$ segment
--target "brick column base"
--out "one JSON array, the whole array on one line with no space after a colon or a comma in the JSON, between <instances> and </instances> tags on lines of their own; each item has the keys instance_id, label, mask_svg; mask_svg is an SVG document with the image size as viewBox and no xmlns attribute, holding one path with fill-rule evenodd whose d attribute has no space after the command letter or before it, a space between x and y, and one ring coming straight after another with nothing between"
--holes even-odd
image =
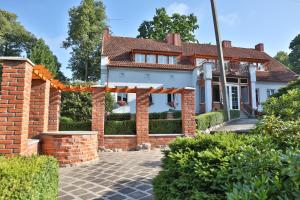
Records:
<instances>
[{"instance_id":1,"label":"brick column base","mask_svg":"<svg viewBox=\"0 0 300 200\"><path fill-rule=\"evenodd\" d=\"M148 143L150 142L149 135L149 110L148 112L149 106L149 93L147 90L143 89L137 89L136 96L136 129L137 141L137 145L139 145L143 143Z\"/></svg>"},{"instance_id":2,"label":"brick column base","mask_svg":"<svg viewBox=\"0 0 300 200\"><path fill-rule=\"evenodd\" d=\"M196 128L195 117L195 91L192 89L187 89L181 94L181 98L182 118L182 128L183 134L187 135L185 136L194 135L195 133Z\"/></svg>"},{"instance_id":3,"label":"brick column base","mask_svg":"<svg viewBox=\"0 0 300 200\"><path fill-rule=\"evenodd\" d=\"M100 87L96 87L98 88L93 88L92 95L92 131L97 131L98 133L98 146L100 147L104 147L104 130L105 110L105 89Z\"/></svg>"},{"instance_id":4,"label":"brick column base","mask_svg":"<svg viewBox=\"0 0 300 200\"><path fill-rule=\"evenodd\" d=\"M48 131L59 131L59 122L61 107L61 91L54 88L51 88L50 91L49 108L49 116L48 127Z\"/></svg>"}]
</instances>

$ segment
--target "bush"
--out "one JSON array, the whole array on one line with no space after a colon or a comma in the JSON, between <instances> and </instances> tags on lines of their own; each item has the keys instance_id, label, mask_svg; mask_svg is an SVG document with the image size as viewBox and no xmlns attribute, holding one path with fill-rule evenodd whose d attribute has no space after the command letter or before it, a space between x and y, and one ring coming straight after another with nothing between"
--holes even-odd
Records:
<instances>
[{"instance_id":1,"label":"bush","mask_svg":"<svg viewBox=\"0 0 300 200\"><path fill-rule=\"evenodd\" d=\"M205 130L214 126L219 125L217 124L222 124L224 121L224 117L223 112L208 112L210 113L206 113L196 116L196 122L198 131L199 130Z\"/></svg>"},{"instance_id":2,"label":"bush","mask_svg":"<svg viewBox=\"0 0 300 200\"><path fill-rule=\"evenodd\" d=\"M136 134L136 121L134 120L125 120L123 121L106 121L105 124L105 134L108 135L132 135Z\"/></svg>"},{"instance_id":3,"label":"bush","mask_svg":"<svg viewBox=\"0 0 300 200\"><path fill-rule=\"evenodd\" d=\"M243 135L222 133L213 135L200 135L195 138L179 138L170 144L170 150L166 151L163 160L163 169L153 181L154 189L155 199L160 200L167 200L171 199L184 200L195 200L200 199L217 200L228 199L232 200L271 199L296 199L299 197L300 173L299 167L300 161L300 151L291 149L283 151L273 139L271 135Z\"/></svg>"},{"instance_id":4,"label":"bush","mask_svg":"<svg viewBox=\"0 0 300 200\"><path fill-rule=\"evenodd\" d=\"M62 131L91 131L91 121L84 121L80 122L72 121L63 121L65 120L61 121L60 122L59 130Z\"/></svg>"},{"instance_id":5,"label":"bush","mask_svg":"<svg viewBox=\"0 0 300 200\"><path fill-rule=\"evenodd\" d=\"M149 113L149 119L166 119L167 117L167 112L162 112L158 113Z\"/></svg>"},{"instance_id":6,"label":"bush","mask_svg":"<svg viewBox=\"0 0 300 200\"><path fill-rule=\"evenodd\" d=\"M111 113L107 116L107 120L110 121L119 121L126 120L130 120L131 116L131 114L129 113Z\"/></svg>"},{"instance_id":7,"label":"bush","mask_svg":"<svg viewBox=\"0 0 300 200\"><path fill-rule=\"evenodd\" d=\"M234 119L240 118L240 110L230 110L230 116L231 120Z\"/></svg>"},{"instance_id":8,"label":"bush","mask_svg":"<svg viewBox=\"0 0 300 200\"><path fill-rule=\"evenodd\" d=\"M170 134L182 133L182 120L178 119L169 119L171 120L163 119L159 119L155 120L150 120L149 123L149 133L152 134L167 134L172 133Z\"/></svg>"},{"instance_id":9,"label":"bush","mask_svg":"<svg viewBox=\"0 0 300 200\"><path fill-rule=\"evenodd\" d=\"M131 116L131 114L129 113L112 113L107 116L107 120L112 121L116 120L114 121L130 120ZM149 119L167 119L167 112L158 112L156 113L149 113ZM173 115L174 118L177 119L181 118L181 111L172 111Z\"/></svg>"},{"instance_id":10,"label":"bush","mask_svg":"<svg viewBox=\"0 0 300 200\"><path fill-rule=\"evenodd\" d=\"M63 123L69 123L73 122L73 119L68 117L60 117L60 122Z\"/></svg>"},{"instance_id":11,"label":"bush","mask_svg":"<svg viewBox=\"0 0 300 200\"><path fill-rule=\"evenodd\" d=\"M57 160L52 157L40 156L34 156L32 157L16 157L10 158L0 157L0 199L14 199L27 200L46 199L52 200L57 198L58 192L58 164Z\"/></svg>"}]
</instances>

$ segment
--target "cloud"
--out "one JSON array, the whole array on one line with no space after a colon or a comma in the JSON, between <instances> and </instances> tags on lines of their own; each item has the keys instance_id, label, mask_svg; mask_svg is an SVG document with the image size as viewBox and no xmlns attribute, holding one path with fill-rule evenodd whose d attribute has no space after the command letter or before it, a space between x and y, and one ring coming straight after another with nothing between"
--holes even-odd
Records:
<instances>
[{"instance_id":1,"label":"cloud","mask_svg":"<svg viewBox=\"0 0 300 200\"><path fill-rule=\"evenodd\" d=\"M175 3L177 2L173 3L166 8L168 9L166 9L169 15L176 13L183 15L188 14L189 8L186 4L182 3Z\"/></svg>"},{"instance_id":2,"label":"cloud","mask_svg":"<svg viewBox=\"0 0 300 200\"><path fill-rule=\"evenodd\" d=\"M232 26L231 27L236 25L239 24L240 20L239 16L235 13L229 13L231 14L221 15L220 14L219 19L220 23L222 23L228 26Z\"/></svg>"}]
</instances>

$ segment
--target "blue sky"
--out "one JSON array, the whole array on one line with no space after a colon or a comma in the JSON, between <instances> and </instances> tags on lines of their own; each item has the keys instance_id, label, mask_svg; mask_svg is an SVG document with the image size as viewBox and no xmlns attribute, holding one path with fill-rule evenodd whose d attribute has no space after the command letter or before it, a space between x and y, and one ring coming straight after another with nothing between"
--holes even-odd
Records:
<instances>
[{"instance_id":1,"label":"blue sky","mask_svg":"<svg viewBox=\"0 0 300 200\"><path fill-rule=\"evenodd\" d=\"M300 26L299 22L300 16L300 0L217 0L217 3L222 39L232 40L233 46L251 47L260 42L265 43L265 51L274 56L278 51L283 50L288 51L289 42L300 32ZM109 24L114 35L134 37L138 34L137 29L143 20L150 20L153 16L155 12L155 8L165 7L169 13L177 12L183 14L193 13L197 16L200 27L196 32L197 39L201 42L206 43L215 43L214 32L209 0L104 0ZM70 70L66 68L68 64L68 60L70 56L69 52L61 47L61 43L67 35L68 27L68 9L79 4L81 0L0 0L0 8L17 14L21 23L31 32L37 36L45 39L50 48L58 57L63 66L63 71L67 76L71 76Z\"/></svg>"}]
</instances>

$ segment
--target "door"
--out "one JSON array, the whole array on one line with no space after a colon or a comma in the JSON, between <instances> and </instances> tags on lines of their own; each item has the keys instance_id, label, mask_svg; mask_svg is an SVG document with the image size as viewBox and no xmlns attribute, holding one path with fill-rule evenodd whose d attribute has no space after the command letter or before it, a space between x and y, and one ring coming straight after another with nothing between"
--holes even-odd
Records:
<instances>
[{"instance_id":1,"label":"door","mask_svg":"<svg viewBox=\"0 0 300 200\"><path fill-rule=\"evenodd\" d=\"M229 103L230 109L235 110L239 110L240 108L240 103L239 86L237 85L227 85L227 90L229 99Z\"/></svg>"}]
</instances>

